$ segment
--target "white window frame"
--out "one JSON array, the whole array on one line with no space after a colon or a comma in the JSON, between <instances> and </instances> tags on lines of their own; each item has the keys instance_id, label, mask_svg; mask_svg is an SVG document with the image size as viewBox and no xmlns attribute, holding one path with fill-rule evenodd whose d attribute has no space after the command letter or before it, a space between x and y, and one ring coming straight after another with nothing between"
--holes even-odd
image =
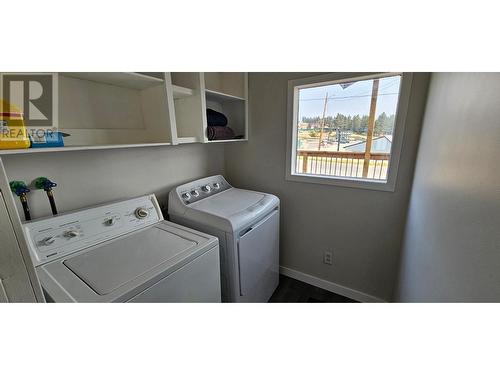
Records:
<instances>
[{"instance_id":1,"label":"white window frame","mask_svg":"<svg viewBox=\"0 0 500 375\"><path fill-rule=\"evenodd\" d=\"M397 175L401 153L413 77L412 73L391 72L393 73L333 73L292 80L288 81L287 129L286 172L286 180L290 181L332 185L346 187L394 192L396 187ZM401 81L397 108L395 116L395 122L391 152L386 181L382 181L366 179L353 179L348 177L330 176L296 173L296 150L298 115L298 90L304 88L322 86L358 80L364 80L391 76L401 74Z\"/></svg>"}]
</instances>

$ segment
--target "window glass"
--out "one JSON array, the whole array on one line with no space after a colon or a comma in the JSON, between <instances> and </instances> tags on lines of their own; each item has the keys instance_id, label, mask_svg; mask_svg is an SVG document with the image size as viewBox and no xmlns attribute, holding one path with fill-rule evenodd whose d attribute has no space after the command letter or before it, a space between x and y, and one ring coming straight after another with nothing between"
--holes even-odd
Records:
<instances>
[{"instance_id":1,"label":"window glass","mask_svg":"<svg viewBox=\"0 0 500 375\"><path fill-rule=\"evenodd\" d=\"M401 74L376 78L334 82L301 86L295 91L297 107L297 119L294 129L296 134L294 147L296 151L295 174L340 177L355 180L359 179L383 182L387 180L401 80Z\"/></svg>"}]
</instances>

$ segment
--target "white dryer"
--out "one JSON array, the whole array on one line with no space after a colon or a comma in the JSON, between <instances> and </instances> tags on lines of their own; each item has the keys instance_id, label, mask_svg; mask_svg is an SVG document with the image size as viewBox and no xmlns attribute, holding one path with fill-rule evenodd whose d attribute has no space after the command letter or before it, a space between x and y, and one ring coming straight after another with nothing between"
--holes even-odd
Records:
<instances>
[{"instance_id":1,"label":"white dryer","mask_svg":"<svg viewBox=\"0 0 500 375\"><path fill-rule=\"evenodd\" d=\"M198 180L179 186L169 193L169 220L218 237L220 248L222 292L222 300L229 302L267 302L279 284L279 200L275 195L234 188L222 176L218 175Z\"/></svg>"},{"instance_id":2,"label":"white dryer","mask_svg":"<svg viewBox=\"0 0 500 375\"><path fill-rule=\"evenodd\" d=\"M24 229L37 274L44 290L47 300L58 302L221 302L218 240L214 237L164 220L155 195L141 197L59 215L26 223Z\"/></svg>"}]
</instances>

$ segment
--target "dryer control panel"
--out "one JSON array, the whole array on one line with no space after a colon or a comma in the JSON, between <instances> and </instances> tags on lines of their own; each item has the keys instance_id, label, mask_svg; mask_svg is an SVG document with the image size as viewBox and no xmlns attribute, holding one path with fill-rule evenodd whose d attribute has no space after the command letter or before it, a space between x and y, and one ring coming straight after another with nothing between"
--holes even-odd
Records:
<instances>
[{"instance_id":1,"label":"dryer control panel","mask_svg":"<svg viewBox=\"0 0 500 375\"><path fill-rule=\"evenodd\" d=\"M38 265L51 261L67 254L87 248L108 240L157 223L163 219L159 205L154 194L142 197L85 209L25 223L23 227L34 263Z\"/></svg>"},{"instance_id":2,"label":"dryer control panel","mask_svg":"<svg viewBox=\"0 0 500 375\"><path fill-rule=\"evenodd\" d=\"M228 189L232 187L221 175L217 175L194 181L193 182L178 186L176 189L176 193L181 202L187 205L195 202L218 193Z\"/></svg>"}]
</instances>

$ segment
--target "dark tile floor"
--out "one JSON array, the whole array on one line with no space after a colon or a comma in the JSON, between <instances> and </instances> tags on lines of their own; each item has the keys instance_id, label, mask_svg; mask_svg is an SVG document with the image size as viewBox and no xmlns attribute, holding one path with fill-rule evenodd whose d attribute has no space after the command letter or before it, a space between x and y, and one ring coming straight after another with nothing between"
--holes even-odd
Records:
<instances>
[{"instance_id":1,"label":"dark tile floor","mask_svg":"<svg viewBox=\"0 0 500 375\"><path fill-rule=\"evenodd\" d=\"M308 284L280 274L280 282L278 287L268 302L276 302L280 303L285 302L328 302L332 303L345 302L356 302L356 301L320 288Z\"/></svg>"}]
</instances>

